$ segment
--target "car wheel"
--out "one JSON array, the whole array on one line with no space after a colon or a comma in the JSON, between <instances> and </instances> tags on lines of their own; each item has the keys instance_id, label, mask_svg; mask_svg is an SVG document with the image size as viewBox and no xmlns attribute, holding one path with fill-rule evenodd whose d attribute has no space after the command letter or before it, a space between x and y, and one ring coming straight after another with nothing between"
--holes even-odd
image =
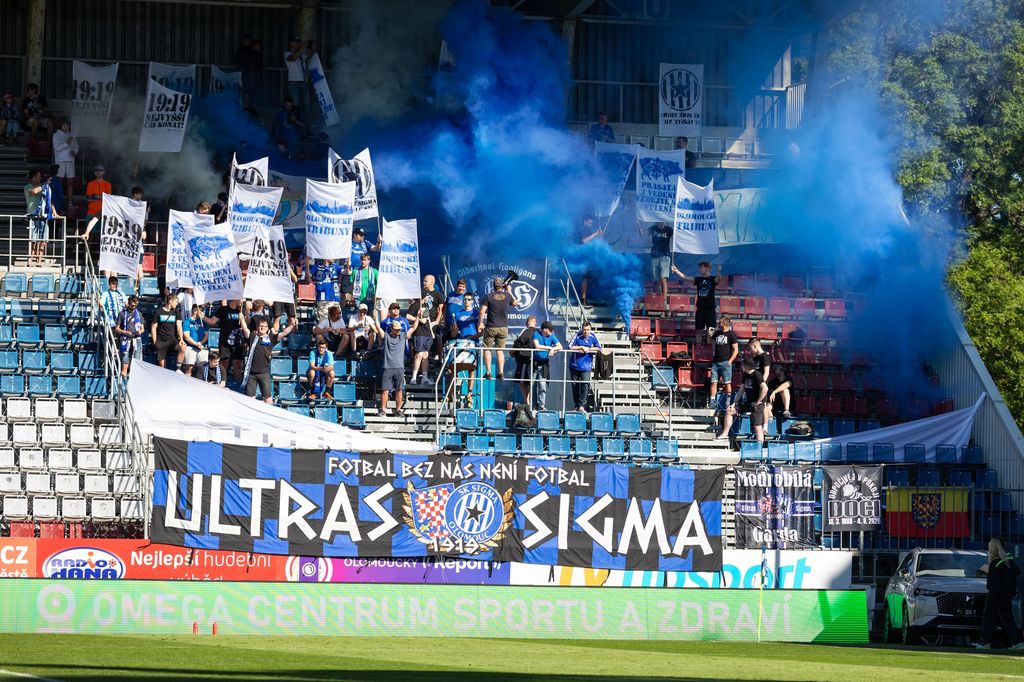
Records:
<instances>
[{"instance_id":1,"label":"car wheel","mask_svg":"<svg viewBox=\"0 0 1024 682\"><path fill-rule=\"evenodd\" d=\"M910 617L905 605L903 608L903 618L901 632L901 640L904 645L910 645L917 644L919 636L917 630L910 625Z\"/></svg>"},{"instance_id":2,"label":"car wheel","mask_svg":"<svg viewBox=\"0 0 1024 682\"><path fill-rule=\"evenodd\" d=\"M883 611L883 623L882 634L883 642L888 643L897 643L900 633L893 626L891 621L892 621L888 606L886 606Z\"/></svg>"}]
</instances>

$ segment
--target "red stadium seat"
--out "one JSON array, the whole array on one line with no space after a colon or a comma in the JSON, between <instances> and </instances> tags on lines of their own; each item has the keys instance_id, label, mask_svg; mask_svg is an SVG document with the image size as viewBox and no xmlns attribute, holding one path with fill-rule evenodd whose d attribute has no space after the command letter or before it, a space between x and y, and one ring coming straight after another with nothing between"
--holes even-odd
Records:
<instances>
[{"instance_id":1,"label":"red stadium seat","mask_svg":"<svg viewBox=\"0 0 1024 682\"><path fill-rule=\"evenodd\" d=\"M732 276L732 290L740 292L744 292L753 291L755 283L754 276L750 273L737 273Z\"/></svg>"},{"instance_id":2,"label":"red stadium seat","mask_svg":"<svg viewBox=\"0 0 1024 682\"><path fill-rule=\"evenodd\" d=\"M796 294L802 294L806 289L805 279L803 275L789 274L782 274L782 287L785 291Z\"/></svg>"},{"instance_id":3,"label":"red stadium seat","mask_svg":"<svg viewBox=\"0 0 1024 682\"><path fill-rule=\"evenodd\" d=\"M788 364L793 364L795 357L793 349L788 347L781 343L775 343L770 350L770 356L773 363Z\"/></svg>"},{"instance_id":4,"label":"red stadium seat","mask_svg":"<svg viewBox=\"0 0 1024 682\"><path fill-rule=\"evenodd\" d=\"M647 293L644 297L644 308L647 314L656 313L664 313L667 309L664 298L659 293Z\"/></svg>"},{"instance_id":5,"label":"red stadium seat","mask_svg":"<svg viewBox=\"0 0 1024 682\"><path fill-rule=\"evenodd\" d=\"M852 374L845 372L837 372L832 375L832 388L834 391L847 392L852 392L856 390L856 384Z\"/></svg>"},{"instance_id":6,"label":"red stadium seat","mask_svg":"<svg viewBox=\"0 0 1024 682\"><path fill-rule=\"evenodd\" d=\"M815 371L808 374L807 381L807 388L812 391L827 392L829 389L827 374L819 371Z\"/></svg>"},{"instance_id":7,"label":"red stadium seat","mask_svg":"<svg viewBox=\"0 0 1024 682\"><path fill-rule=\"evenodd\" d=\"M779 278L776 273L764 272L758 272L756 275L756 281L759 290L769 290L777 288L779 283Z\"/></svg>"},{"instance_id":8,"label":"red stadium seat","mask_svg":"<svg viewBox=\"0 0 1024 682\"><path fill-rule=\"evenodd\" d=\"M797 414L804 415L818 415L817 398L809 395L796 395L794 401L794 409Z\"/></svg>"},{"instance_id":9,"label":"red stadium seat","mask_svg":"<svg viewBox=\"0 0 1024 682\"><path fill-rule=\"evenodd\" d=\"M11 521L9 525L10 537L15 538L28 538L35 537L35 531L34 522L30 521Z\"/></svg>"},{"instance_id":10,"label":"red stadium seat","mask_svg":"<svg viewBox=\"0 0 1024 682\"><path fill-rule=\"evenodd\" d=\"M704 388L707 378L706 371L690 365L685 365L678 368L677 373L677 379L678 385L682 388L687 389Z\"/></svg>"},{"instance_id":11,"label":"red stadium seat","mask_svg":"<svg viewBox=\"0 0 1024 682\"><path fill-rule=\"evenodd\" d=\"M719 310L721 314L732 316L737 316L742 314L739 296L723 296L719 298Z\"/></svg>"},{"instance_id":12,"label":"red stadium seat","mask_svg":"<svg viewBox=\"0 0 1024 682\"><path fill-rule=\"evenodd\" d=\"M687 294L670 294L668 298L668 310L675 314L688 313L692 311L693 307L691 301L691 297Z\"/></svg>"},{"instance_id":13,"label":"red stadium seat","mask_svg":"<svg viewBox=\"0 0 1024 682\"><path fill-rule=\"evenodd\" d=\"M37 139L30 142L28 149L28 157L41 157L52 158L52 146L49 140Z\"/></svg>"},{"instance_id":14,"label":"red stadium seat","mask_svg":"<svg viewBox=\"0 0 1024 682\"><path fill-rule=\"evenodd\" d=\"M811 275L811 289L817 296L829 296L835 293L835 278L833 274L829 273L815 273Z\"/></svg>"},{"instance_id":15,"label":"red stadium seat","mask_svg":"<svg viewBox=\"0 0 1024 682\"><path fill-rule=\"evenodd\" d=\"M660 363L664 360L663 345L659 342L644 342L640 344L640 351L643 356L643 360L656 364Z\"/></svg>"},{"instance_id":16,"label":"red stadium seat","mask_svg":"<svg viewBox=\"0 0 1024 682\"><path fill-rule=\"evenodd\" d=\"M875 414L880 418L891 418L897 416L897 412L896 407L890 399L886 396L881 396L875 400Z\"/></svg>"},{"instance_id":17,"label":"red stadium seat","mask_svg":"<svg viewBox=\"0 0 1024 682\"><path fill-rule=\"evenodd\" d=\"M863 417L867 417L869 413L868 412L867 401L865 397L861 396L850 396L845 399L846 403L846 414L850 416Z\"/></svg>"},{"instance_id":18,"label":"red stadium seat","mask_svg":"<svg viewBox=\"0 0 1024 682\"><path fill-rule=\"evenodd\" d=\"M847 315L846 307L846 303L844 299L834 298L825 299L825 317L845 319Z\"/></svg>"},{"instance_id":19,"label":"red stadium seat","mask_svg":"<svg viewBox=\"0 0 1024 682\"><path fill-rule=\"evenodd\" d=\"M781 338L784 340L790 340L795 332L799 331L803 328L800 324L792 322L783 322L781 328Z\"/></svg>"},{"instance_id":20,"label":"red stadium seat","mask_svg":"<svg viewBox=\"0 0 1024 682\"><path fill-rule=\"evenodd\" d=\"M142 264L143 273L151 274L156 272L155 256L156 255L150 252L143 253Z\"/></svg>"},{"instance_id":21,"label":"red stadium seat","mask_svg":"<svg viewBox=\"0 0 1024 682\"><path fill-rule=\"evenodd\" d=\"M680 321L675 318L661 317L655 319L654 336L660 340L664 340L676 338L680 333Z\"/></svg>"},{"instance_id":22,"label":"red stadium seat","mask_svg":"<svg viewBox=\"0 0 1024 682\"><path fill-rule=\"evenodd\" d=\"M651 320L647 318L635 318L635 317L630 320L630 338L634 340L643 339L648 339L652 337Z\"/></svg>"},{"instance_id":23,"label":"red stadium seat","mask_svg":"<svg viewBox=\"0 0 1024 682\"><path fill-rule=\"evenodd\" d=\"M809 373L801 371L790 371L789 376L795 391L805 391L809 390Z\"/></svg>"},{"instance_id":24,"label":"red stadium seat","mask_svg":"<svg viewBox=\"0 0 1024 682\"><path fill-rule=\"evenodd\" d=\"M841 399L837 396L827 395L821 397L819 401L819 408L821 413L830 416L844 416L844 407Z\"/></svg>"},{"instance_id":25,"label":"red stadium seat","mask_svg":"<svg viewBox=\"0 0 1024 682\"><path fill-rule=\"evenodd\" d=\"M700 344L696 344L693 349L694 359L698 362L711 362L713 358L713 346L706 343L702 343Z\"/></svg>"},{"instance_id":26,"label":"red stadium seat","mask_svg":"<svg viewBox=\"0 0 1024 682\"><path fill-rule=\"evenodd\" d=\"M775 321L763 320L757 321L757 338L764 340L771 340L773 341L778 339L779 331L778 325Z\"/></svg>"},{"instance_id":27,"label":"red stadium seat","mask_svg":"<svg viewBox=\"0 0 1024 682\"><path fill-rule=\"evenodd\" d=\"M747 296L744 300L744 309L746 317L763 317L766 313L766 302L764 298L759 296Z\"/></svg>"},{"instance_id":28,"label":"red stadium seat","mask_svg":"<svg viewBox=\"0 0 1024 682\"><path fill-rule=\"evenodd\" d=\"M814 321L808 323L807 327L808 339L813 342L825 342L833 339L830 326L825 324L825 323Z\"/></svg>"},{"instance_id":29,"label":"red stadium seat","mask_svg":"<svg viewBox=\"0 0 1024 682\"><path fill-rule=\"evenodd\" d=\"M803 365L813 365L817 364L817 358L815 350L810 347L804 346L795 349L795 355L794 360L796 364Z\"/></svg>"},{"instance_id":30,"label":"red stadium seat","mask_svg":"<svg viewBox=\"0 0 1024 682\"><path fill-rule=\"evenodd\" d=\"M732 323L732 329L738 338L745 340L753 338L752 322L745 320L734 320Z\"/></svg>"},{"instance_id":31,"label":"red stadium seat","mask_svg":"<svg viewBox=\"0 0 1024 682\"><path fill-rule=\"evenodd\" d=\"M792 316L792 308L790 299L785 297L771 297L769 301L769 314L773 317L788 317Z\"/></svg>"},{"instance_id":32,"label":"red stadium seat","mask_svg":"<svg viewBox=\"0 0 1024 682\"><path fill-rule=\"evenodd\" d=\"M296 288L297 292L297 300L301 302L311 302L315 301L316 294L315 293L315 285L312 283L302 283L298 283Z\"/></svg>"},{"instance_id":33,"label":"red stadium seat","mask_svg":"<svg viewBox=\"0 0 1024 682\"><path fill-rule=\"evenodd\" d=\"M797 317L806 318L810 318L816 316L816 304L813 298L800 297L793 300L794 315Z\"/></svg>"},{"instance_id":34,"label":"red stadium seat","mask_svg":"<svg viewBox=\"0 0 1024 682\"><path fill-rule=\"evenodd\" d=\"M837 367L841 365L841 361L838 354L834 348L830 346L826 346L818 348L818 364L833 367Z\"/></svg>"},{"instance_id":35,"label":"red stadium seat","mask_svg":"<svg viewBox=\"0 0 1024 682\"><path fill-rule=\"evenodd\" d=\"M686 342L673 341L666 344L665 353L666 359L670 361L672 360L672 356L677 353L682 353L689 357L689 344Z\"/></svg>"},{"instance_id":36,"label":"red stadium seat","mask_svg":"<svg viewBox=\"0 0 1024 682\"><path fill-rule=\"evenodd\" d=\"M41 521L39 524L39 538L59 538L63 539L65 535L65 530L63 521Z\"/></svg>"}]
</instances>

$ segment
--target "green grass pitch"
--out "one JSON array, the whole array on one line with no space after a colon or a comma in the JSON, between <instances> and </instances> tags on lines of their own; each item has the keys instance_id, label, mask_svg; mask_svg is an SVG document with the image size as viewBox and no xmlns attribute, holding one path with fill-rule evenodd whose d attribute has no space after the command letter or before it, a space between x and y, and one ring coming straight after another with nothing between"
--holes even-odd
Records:
<instances>
[{"instance_id":1,"label":"green grass pitch","mask_svg":"<svg viewBox=\"0 0 1024 682\"><path fill-rule=\"evenodd\" d=\"M365 682L388 680L418 680L438 682L485 680L620 682L626 680L878 680L886 682L926 679L963 680L1024 679L1024 658L962 650L923 648L843 647L819 645L548 640L401 638L310 638L300 637L0 635L0 679L116 680L121 679L208 680L346 680Z\"/></svg>"}]
</instances>

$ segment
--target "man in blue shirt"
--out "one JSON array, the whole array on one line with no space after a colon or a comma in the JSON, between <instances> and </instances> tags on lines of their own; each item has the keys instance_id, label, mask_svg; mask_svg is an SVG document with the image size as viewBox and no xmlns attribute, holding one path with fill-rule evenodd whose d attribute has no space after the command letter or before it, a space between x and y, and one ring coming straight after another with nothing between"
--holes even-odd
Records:
<instances>
[{"instance_id":1,"label":"man in blue shirt","mask_svg":"<svg viewBox=\"0 0 1024 682\"><path fill-rule=\"evenodd\" d=\"M533 369L534 389L534 398L533 405L536 410L545 410L546 393L550 367L550 357L562 350L562 346L554 334L554 326L548 320L541 324L541 328L534 333L533 346L537 351L534 355Z\"/></svg>"},{"instance_id":2,"label":"man in blue shirt","mask_svg":"<svg viewBox=\"0 0 1024 682\"><path fill-rule=\"evenodd\" d=\"M410 323L405 317L400 314L401 306L397 303L390 303L388 315L381 321L380 326L386 335L394 322L399 322L402 332L407 334L410 330Z\"/></svg>"},{"instance_id":3,"label":"man in blue shirt","mask_svg":"<svg viewBox=\"0 0 1024 682\"><path fill-rule=\"evenodd\" d=\"M312 280L315 286L317 318L318 321L326 318L331 307L338 304L339 296L337 282L341 267L331 259L316 259L311 266L307 258L307 278Z\"/></svg>"},{"instance_id":4,"label":"man in blue shirt","mask_svg":"<svg viewBox=\"0 0 1024 682\"><path fill-rule=\"evenodd\" d=\"M467 293L462 296L462 308L453 308L452 319L452 323L459 327L459 338L470 338L475 339L479 337L478 325L479 321L479 311L475 305L475 297L471 294Z\"/></svg>"},{"instance_id":5,"label":"man in blue shirt","mask_svg":"<svg viewBox=\"0 0 1024 682\"><path fill-rule=\"evenodd\" d=\"M182 321L183 340L186 345L183 363L179 371L187 376L192 376L193 367L197 369L197 377L203 377L209 360L209 351L205 348L208 341L208 328L205 323L201 308L198 304L192 304L189 316Z\"/></svg>"},{"instance_id":6,"label":"man in blue shirt","mask_svg":"<svg viewBox=\"0 0 1024 682\"><path fill-rule=\"evenodd\" d=\"M378 235L378 240L376 244L371 245L366 242L364 229L360 227L353 228L353 233L350 259L352 268L355 269L360 266L360 258L363 253L379 252L382 244L380 235Z\"/></svg>"},{"instance_id":7,"label":"man in blue shirt","mask_svg":"<svg viewBox=\"0 0 1024 682\"><path fill-rule=\"evenodd\" d=\"M309 386L309 398L311 402L318 399L322 394L325 399L331 399L331 391L335 380L334 371L334 357L328 346L326 339L322 336L317 339L316 348L309 353L309 368L307 375Z\"/></svg>"},{"instance_id":8,"label":"man in blue shirt","mask_svg":"<svg viewBox=\"0 0 1024 682\"><path fill-rule=\"evenodd\" d=\"M573 352L569 363L571 379L573 383L573 391L574 409L585 411L589 400L591 379L594 363L594 356L601 348L600 342L592 332L590 323L585 321L580 330L569 344L569 350Z\"/></svg>"},{"instance_id":9,"label":"man in blue shirt","mask_svg":"<svg viewBox=\"0 0 1024 682\"><path fill-rule=\"evenodd\" d=\"M614 131L608 123L607 115L603 112L597 114L597 122L590 127L589 134L590 143L599 142L615 143L615 138Z\"/></svg>"}]
</instances>

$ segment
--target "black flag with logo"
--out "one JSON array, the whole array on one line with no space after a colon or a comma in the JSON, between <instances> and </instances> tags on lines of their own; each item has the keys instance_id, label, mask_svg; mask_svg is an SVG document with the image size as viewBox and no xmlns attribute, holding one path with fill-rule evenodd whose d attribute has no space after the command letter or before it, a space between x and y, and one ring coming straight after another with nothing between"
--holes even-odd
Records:
<instances>
[{"instance_id":1,"label":"black flag with logo","mask_svg":"<svg viewBox=\"0 0 1024 682\"><path fill-rule=\"evenodd\" d=\"M824 531L860 531L880 529L882 525L881 510L881 498L882 466L825 466L824 471Z\"/></svg>"}]
</instances>

